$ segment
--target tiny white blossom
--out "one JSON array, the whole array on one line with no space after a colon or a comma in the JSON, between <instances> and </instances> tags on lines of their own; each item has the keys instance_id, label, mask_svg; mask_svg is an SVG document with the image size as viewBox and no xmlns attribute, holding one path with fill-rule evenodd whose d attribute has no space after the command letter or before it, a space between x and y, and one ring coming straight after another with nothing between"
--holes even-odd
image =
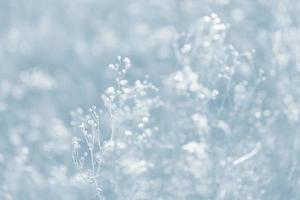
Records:
<instances>
[{"instance_id":1,"label":"tiny white blossom","mask_svg":"<svg viewBox=\"0 0 300 200\"><path fill-rule=\"evenodd\" d=\"M115 92L115 91L114 87L110 87L106 89L105 93L109 95L116 93Z\"/></svg>"}]
</instances>

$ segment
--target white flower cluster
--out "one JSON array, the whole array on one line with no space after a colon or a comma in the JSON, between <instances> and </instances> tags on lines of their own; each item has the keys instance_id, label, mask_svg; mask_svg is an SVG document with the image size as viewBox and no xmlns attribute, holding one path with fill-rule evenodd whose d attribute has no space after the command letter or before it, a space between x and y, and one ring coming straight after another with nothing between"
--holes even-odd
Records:
<instances>
[{"instance_id":1,"label":"white flower cluster","mask_svg":"<svg viewBox=\"0 0 300 200\"><path fill-rule=\"evenodd\" d=\"M113 172L118 173L116 167L119 165L127 168L127 172L138 175L147 171L146 165L146 161L132 161L128 162L127 154L132 154L137 148L141 148L141 144L147 144L156 128L150 126L150 112L154 109L159 106L160 102L159 98L154 94L158 91L156 87L146 79L143 81L138 80L131 84L125 79L127 71L131 66L131 61L127 57L123 59L118 56L118 63L109 65L109 68L115 72L116 76L116 85L108 87L102 96L105 109L104 111L97 112L95 107L90 108L88 114L84 115L81 108L72 113L73 120L72 124L75 129L79 129L80 134L72 139L73 149L73 158L75 165L87 182L94 184L97 190L97 194L99 198L103 198L99 180L102 174L100 173L105 164L112 163ZM109 120L110 127L108 129L109 135L105 134L106 130L101 125L101 116ZM117 184L115 178L110 177L111 181ZM116 163L116 159L121 159L120 163Z\"/></svg>"}]
</instances>

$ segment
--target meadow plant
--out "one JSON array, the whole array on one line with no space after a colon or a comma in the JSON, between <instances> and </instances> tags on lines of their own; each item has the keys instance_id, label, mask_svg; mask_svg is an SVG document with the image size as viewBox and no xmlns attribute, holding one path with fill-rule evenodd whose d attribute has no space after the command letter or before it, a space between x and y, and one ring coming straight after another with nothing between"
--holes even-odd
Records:
<instances>
[{"instance_id":1,"label":"meadow plant","mask_svg":"<svg viewBox=\"0 0 300 200\"><path fill-rule=\"evenodd\" d=\"M264 79L263 70L259 70L254 67L252 62L253 52L240 53L232 45L225 42L226 31L227 27L215 13L204 17L186 33L179 34L174 45L175 54L181 69L172 73L165 78L160 94L162 102L151 92L160 92L148 80L142 81L136 81L133 85L129 85L125 77L131 65L129 58L118 58L118 63L109 65L116 75L115 86L108 87L102 96L105 111L101 111L102 115L106 115L110 124L109 135L100 130L99 115L93 107L88 115L79 117L79 122L74 126L80 128L84 139L74 138L73 143L74 148L73 155L75 164L81 173L88 177L88 181L95 184L100 196L104 197L98 180L106 162L111 162L114 168L110 170L111 183L116 199L148 199L172 199L205 198L221 196L225 198L229 190L218 189L223 180L223 176L229 176L225 170L222 174L218 174L230 165L228 174L236 166L255 156L261 149L261 144L255 141L248 143L249 152L239 158L228 160L228 157L234 157L234 150L225 144L215 143L220 138L235 138L244 133L240 124L253 123L248 121L253 116L259 118L261 110L257 110L258 106L256 104L254 113L245 111L252 108L251 99L257 97L257 87ZM132 185L141 184L147 179L148 185L138 187L132 192L122 185L122 177L126 177L126 173L135 175L140 178L127 183ZM159 111L155 112L155 124L152 128L148 126L152 110L161 104ZM80 156L80 151L84 151L81 147L81 140L89 149ZM256 180L248 184L250 188L256 184ZM77 114L73 114L75 118L82 114L80 109ZM90 164L85 164L85 160L90 160ZM235 188L239 183L232 183ZM172 193L173 189L179 192ZM250 178L245 174L245 179ZM238 115L239 120L235 120ZM181 180L181 185L177 182ZM239 178L244 181L243 177Z\"/></svg>"},{"instance_id":2,"label":"meadow plant","mask_svg":"<svg viewBox=\"0 0 300 200\"><path fill-rule=\"evenodd\" d=\"M86 181L95 185L98 198L104 198L103 192L99 180L106 176L100 176L108 165L112 168L109 179L115 199L122 194L121 198L125 198L123 193L128 193L130 190L127 185L120 183L122 176L126 176L126 174L139 175L143 173L147 170L147 161L139 158L143 158L139 154L143 153L138 150L148 143L154 130L151 126L151 112L160 105L160 100L156 95L157 91L156 87L146 79L142 81L138 80L131 84L126 79L127 72L131 67L131 63L128 57L123 58L118 57L118 63L108 65L116 76L115 81L115 85L107 88L102 96L104 109L98 112L95 106L89 109L88 114L84 115L82 109L72 112L73 121L72 124L75 128L80 130L81 135L73 137L72 141L73 145L73 158L75 165ZM102 115L103 121L108 121L109 125L107 130L104 124L102 128L100 115Z\"/></svg>"}]
</instances>

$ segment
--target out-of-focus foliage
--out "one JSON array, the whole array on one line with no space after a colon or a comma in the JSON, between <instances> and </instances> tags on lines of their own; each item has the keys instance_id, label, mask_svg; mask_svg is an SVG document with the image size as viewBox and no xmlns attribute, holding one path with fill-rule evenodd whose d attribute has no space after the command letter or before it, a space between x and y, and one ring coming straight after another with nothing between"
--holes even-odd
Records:
<instances>
[{"instance_id":1,"label":"out-of-focus foliage","mask_svg":"<svg viewBox=\"0 0 300 200\"><path fill-rule=\"evenodd\" d=\"M270 1L266 0L241 1L235 0L154 0L144 1L122 0L71 0L34 1L0 0L0 198L5 200L66 199L157 199L166 200L181 199L214 200L251 199L276 200L287 199L296 200L300 199L299 188L300 112L300 59L299 22L300 2L293 0ZM116 64L109 64L117 59Z\"/></svg>"}]
</instances>

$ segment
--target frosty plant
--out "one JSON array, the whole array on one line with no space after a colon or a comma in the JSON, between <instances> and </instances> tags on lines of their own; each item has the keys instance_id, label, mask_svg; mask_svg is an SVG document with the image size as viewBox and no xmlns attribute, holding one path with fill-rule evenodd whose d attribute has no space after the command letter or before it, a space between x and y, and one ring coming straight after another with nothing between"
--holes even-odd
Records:
<instances>
[{"instance_id":1,"label":"frosty plant","mask_svg":"<svg viewBox=\"0 0 300 200\"><path fill-rule=\"evenodd\" d=\"M175 46L175 55L181 68L166 76L162 86L163 109L156 113L157 119L165 119L161 121L155 121L151 119L151 112L162 103L155 93L159 90L148 81L148 77L143 81L138 80L131 84L125 77L132 64L129 59L118 57L118 62L109 66L116 76L114 85L107 88L102 96L104 108L99 114L93 106L85 116L82 110L73 113L74 127L80 129L80 136L73 138L73 152L74 162L80 173L88 182L95 185L99 199L109 195L109 199L189 199L195 195L195 199L209 198L211 196L226 196L233 191L229 186L226 190L228 194L218 188L232 176L236 178L236 168L242 170L251 170L256 167L256 162L251 162L253 157L259 157L264 146L249 133L255 133L262 107L259 92L260 83L265 80L264 71L252 64L253 52L240 53L234 46L225 42L227 27L215 13L203 18L189 31L178 36ZM249 178L251 182L244 187L243 192L248 194L257 184L255 179L246 174L239 180L246 183ZM250 140L246 143L238 140L246 132ZM154 124L164 128L162 134L153 134L159 130ZM235 155L242 149L239 145L246 148L243 154ZM239 181L232 183L233 187L237 187ZM220 141L230 141L231 146ZM177 193L172 192L176 187ZM261 181L261 185L266 184Z\"/></svg>"},{"instance_id":2,"label":"frosty plant","mask_svg":"<svg viewBox=\"0 0 300 200\"><path fill-rule=\"evenodd\" d=\"M81 138L77 137L73 137L72 141L73 147L73 160L76 167L79 171L82 178L89 183L94 184L97 191L97 195L100 199L102 196L102 191L99 185L98 181L102 159L104 154L107 149L107 143L101 142L100 133L100 123L99 116L96 111L94 106L93 108L89 109L89 114L82 116L83 112L80 108L76 111L72 112L73 121L72 125L80 129L83 137L83 143Z\"/></svg>"},{"instance_id":3,"label":"frosty plant","mask_svg":"<svg viewBox=\"0 0 300 200\"><path fill-rule=\"evenodd\" d=\"M128 57L124 58L118 57L118 63L109 65L109 67L116 75L115 82L115 86L111 86L106 89L102 97L104 108L98 112L94 106L88 110L88 114L83 114L82 108L71 113L73 119L72 124L75 129L79 129L80 135L73 137L73 159L76 167L84 179L95 186L97 191L97 195L100 199L104 198L99 179L101 179L101 167L105 164L112 163L113 167L111 181L114 192L119 193L118 184L116 180L117 176L116 173L121 173L117 169L117 162L119 157L131 148L125 142L145 142L151 131L147 126L149 122L150 112L159 104L159 100L155 94L157 90L155 86L148 81L147 78L143 81L137 81L131 85L125 78L128 71L131 67L131 63ZM108 124L101 124L103 116L103 121L108 118L109 123L108 134L105 128ZM137 138L132 138L135 132Z\"/></svg>"},{"instance_id":4,"label":"frosty plant","mask_svg":"<svg viewBox=\"0 0 300 200\"><path fill-rule=\"evenodd\" d=\"M257 88L261 82L265 79L263 70L256 69L252 62L252 56L253 52L247 52L241 53L232 45L225 42L226 31L227 27L215 13L205 17L190 30L186 33L180 34L175 45L175 51L178 61L183 68L176 71L168 76L165 82L167 88L171 88L169 96L165 98L165 104L169 105L168 116L172 116L172 120L179 123L167 127L171 133L165 143L169 142L170 146L174 146L181 142L182 149L184 154L181 158L176 157L177 164L175 167L177 171L189 172L193 178L186 176L186 180L190 185L188 188L196 187L190 190L185 189L180 192L180 195L187 195L195 193L208 196L212 193L216 193L213 189L217 181L211 180L212 176L208 176L217 168L221 173L225 166L219 166L219 162L235 154L230 150L234 147L227 146L221 143L217 145L215 144L220 141L215 138L225 138L229 140L246 132L241 131L242 126L237 121L237 115L241 123L246 124L252 119L253 112L257 114L257 110L249 112L248 110L253 107L253 98L257 98ZM230 166L235 166L248 160L257 155L261 148L261 144L254 141L249 144L250 153L245 152L244 156L228 161ZM219 176L215 176L216 180L220 181L223 174ZM170 140L171 137L176 137L176 143ZM182 176L182 173L172 175L173 177ZM188 167L184 164L180 163L188 162ZM181 196L173 199L183 199ZM173 147L173 151L180 149ZM234 167L229 169L234 171ZM180 180L185 180L181 177Z\"/></svg>"}]
</instances>

